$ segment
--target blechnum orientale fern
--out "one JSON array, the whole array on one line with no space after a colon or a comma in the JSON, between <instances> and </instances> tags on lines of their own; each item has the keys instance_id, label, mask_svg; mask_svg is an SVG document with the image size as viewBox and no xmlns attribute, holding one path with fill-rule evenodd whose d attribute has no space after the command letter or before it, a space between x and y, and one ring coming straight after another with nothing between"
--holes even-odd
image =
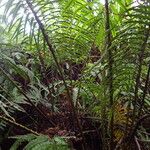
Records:
<instances>
[{"instance_id":1,"label":"blechnum orientale fern","mask_svg":"<svg viewBox=\"0 0 150 150\"><path fill-rule=\"evenodd\" d=\"M75 104L79 103L82 108L86 109L101 119L101 123L103 144L106 150L109 142L109 150L113 147L115 142L117 142L116 147L119 148L131 141L126 139L132 139L137 133L138 127L137 125L142 116L148 111L150 97L149 92L149 74L150 54L149 50L150 46L149 42L150 26L150 4L148 0L142 1L135 7L134 2L130 0L122 2L118 1L112 1L103 5L98 1L73 0L63 1L48 1L36 0L30 1L26 0L15 1L9 0L6 4L5 14L3 19L9 18L11 19L6 20L7 26L6 31L11 33L13 42L17 44L21 43L22 48L26 49L32 53L35 53L40 56L36 61L42 63L43 72L48 65L52 64L58 71L63 81L63 88L66 88L69 99L68 101L71 105L71 110L74 115L73 121L75 121L80 129L81 134L84 138L82 126L80 124L78 117L78 108ZM84 67L78 80L69 79L68 74L66 74L59 64L66 61L70 61L84 64ZM9 68L25 77L32 77L32 73L28 70L25 71L7 58L2 55L3 61L9 63ZM41 110L37 109L36 104L41 103L39 94L35 99L29 97L32 95L29 90L30 95L19 91L25 100L30 103L42 114ZM38 74L36 71L34 74L37 78L31 79L34 81L33 85L38 81L38 85L48 93L53 91L53 99L58 97L53 85L49 87L42 87L38 78ZM92 62L91 51L97 49L100 53L100 55L96 62ZM3 113L7 117L11 119L11 112L9 113L5 108L6 103L2 101L3 104L1 108ZM74 100L71 93L70 87L77 89L79 99ZM20 108L18 103L9 99L8 101L15 104L18 109ZM16 84L15 86L16 91L21 90ZM41 145L50 143L44 138L45 141ZM38 140L42 142L42 139L37 137ZM86 108L86 104L90 105L90 107ZM8 76L6 80L11 80ZM124 110L122 114L120 108ZM45 100L44 103L50 103ZM7 94L0 97L4 96L7 98ZM0 69L3 73L3 68ZM98 82L94 80L97 78ZM6 74L2 74L6 77Z\"/></svg>"}]
</instances>

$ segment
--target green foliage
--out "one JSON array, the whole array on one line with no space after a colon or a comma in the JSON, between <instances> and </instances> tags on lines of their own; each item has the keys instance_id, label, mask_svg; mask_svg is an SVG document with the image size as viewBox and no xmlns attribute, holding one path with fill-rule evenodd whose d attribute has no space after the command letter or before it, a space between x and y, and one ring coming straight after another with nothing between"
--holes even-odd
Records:
<instances>
[{"instance_id":1,"label":"green foliage","mask_svg":"<svg viewBox=\"0 0 150 150\"><path fill-rule=\"evenodd\" d=\"M150 40L149 36L150 32L150 5L149 0L141 1L136 7L132 0L121 1L119 0L113 0L109 2L110 31L111 43L106 43L107 33L105 24L106 20L105 7L97 0L92 1L78 0L54 1L32 0L33 8L43 25L49 38L57 58L62 66L67 86L73 90L72 95L72 99L74 104L78 109L90 112L97 116L101 117L102 125L106 122L108 123L108 128L111 121L111 117L114 113L114 127L121 125L123 129L122 132L131 125L126 121L131 119L133 124L136 124L136 119L140 118L141 112L144 114L149 111L150 90L146 86L146 78L148 74L148 69L150 54ZM5 32L11 34L8 43L13 45L1 45L1 60L4 64L1 68L1 72L6 71L10 74L3 73L1 81L1 110L7 117L11 118L10 108L19 109L23 111L18 105L19 101L21 103L27 102L27 97L36 105L41 103L48 107L53 108L55 107L55 111L59 109L54 105L61 100L59 95L64 93L64 87L51 54L49 52L45 40L34 17L25 0L14 1L8 0L5 5L5 10L3 18L7 25ZM41 136L31 140L25 149L32 149L35 145L35 149L41 148L50 148L53 142L59 144L57 139L50 141L45 137ZM31 53L33 60L25 58L25 54L21 58L19 64L16 63L10 52L6 53L6 50L19 52L22 49ZM69 73L73 71L73 67L71 63L80 64L84 66L80 73L80 77L76 80L70 78ZM51 81L44 85L40 79L49 77L41 74L50 68L53 75ZM30 80L26 88L20 84L20 82L12 78L14 74L17 74L25 80ZM109 55L108 51L111 51L112 64L112 80L110 78L110 72ZM94 51L99 58L93 62L91 53ZM110 107L109 97L111 91L113 98L113 103ZM50 102L48 97L50 93L55 102ZM18 146L21 141L17 140L13 147ZM126 134L122 134L114 140L120 139ZM21 47L13 47L14 42ZM108 87L112 81L112 91ZM31 68L28 67L28 61L31 61ZM125 108L124 112L120 113L121 108ZM105 132L109 135L109 128ZM64 63L66 66L66 71L63 67ZM130 113L131 117L125 117ZM38 63L41 68L37 68ZM44 90L44 96L41 94ZM120 104L119 108L116 107Z\"/></svg>"},{"instance_id":2,"label":"green foliage","mask_svg":"<svg viewBox=\"0 0 150 150\"><path fill-rule=\"evenodd\" d=\"M15 143L11 146L10 150L17 150L19 146L21 146L23 142L28 142L28 144L25 144L27 145L23 147L23 150L40 150L38 149L44 150L48 150L46 149L53 150L69 150L69 148L67 144L64 139L63 139L59 137L54 137L53 139L49 139L49 137L44 135L36 136L32 134L28 134L26 135L11 137L12 138L16 139Z\"/></svg>"}]
</instances>

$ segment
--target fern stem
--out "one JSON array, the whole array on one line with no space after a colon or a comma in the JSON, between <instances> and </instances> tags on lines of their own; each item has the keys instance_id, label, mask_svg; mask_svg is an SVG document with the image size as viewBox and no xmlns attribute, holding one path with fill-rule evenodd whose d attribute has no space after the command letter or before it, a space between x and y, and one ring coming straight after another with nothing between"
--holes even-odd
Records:
<instances>
[{"instance_id":1,"label":"fern stem","mask_svg":"<svg viewBox=\"0 0 150 150\"><path fill-rule=\"evenodd\" d=\"M106 48L108 52L108 59L109 73L108 77L109 85L109 97L111 112L110 127L110 140L109 149L112 150L113 150L114 145L113 136L114 117L113 110L113 71L112 73L113 69L113 65L112 67L113 63L112 51L111 46L111 36L110 21L109 9L109 5L108 0L105 0L105 9L106 21L105 25L106 31Z\"/></svg>"},{"instance_id":2,"label":"fern stem","mask_svg":"<svg viewBox=\"0 0 150 150\"><path fill-rule=\"evenodd\" d=\"M138 117L140 117L142 111L143 105L144 107L144 102L147 92L149 82L150 72L150 65L149 63L148 72L147 70L147 75L145 83L145 85L144 89L141 103L138 114Z\"/></svg>"},{"instance_id":3,"label":"fern stem","mask_svg":"<svg viewBox=\"0 0 150 150\"><path fill-rule=\"evenodd\" d=\"M50 41L48 34L47 34L45 29L44 26L34 10L33 7L32 3L28 0L26 0L26 2L28 6L33 14L37 23L38 23L40 29L46 42L48 46L49 50L51 53L56 64L58 70L62 78L64 86L65 86L68 97L68 101L71 107L73 115L73 118L72 118L75 126L75 122L76 122L79 129L84 143L84 148L82 149L86 149L85 148L86 143L85 142L83 133L81 123L80 125L79 119L72 100L70 91L65 80L65 78L61 67L57 59L57 56L55 55L55 51Z\"/></svg>"},{"instance_id":4,"label":"fern stem","mask_svg":"<svg viewBox=\"0 0 150 150\"><path fill-rule=\"evenodd\" d=\"M134 137L137 131L139 126L145 119L150 118L150 114L147 114L143 116L139 119L137 121L132 130L123 140L121 144L122 146L124 143L129 144L133 141L132 140Z\"/></svg>"},{"instance_id":5,"label":"fern stem","mask_svg":"<svg viewBox=\"0 0 150 150\"><path fill-rule=\"evenodd\" d=\"M0 115L0 119L4 120L5 121L15 125L16 126L25 130L36 135L41 135L35 131L33 131L33 130L26 127L25 126L18 123L12 120Z\"/></svg>"},{"instance_id":6,"label":"fern stem","mask_svg":"<svg viewBox=\"0 0 150 150\"><path fill-rule=\"evenodd\" d=\"M41 51L38 44L39 42L39 38L38 41L36 39L34 35L34 38L38 52L38 55L41 67L40 65L41 69L40 73L41 71L41 74L42 78L43 77L46 82L46 84L45 82L47 89L48 87L49 94L47 94L51 96L51 101L52 106L51 107L53 113L54 111L54 100L52 98L53 98L51 92L52 94L53 91L53 95L55 92L53 84L53 81L52 84L52 92L51 91L50 86L49 88L48 80L46 76L46 70L45 63L43 59L44 59L42 55L41 56ZM45 40L43 40L44 44L43 42L43 48L45 49L46 44L45 46ZM38 29L38 34L40 32Z\"/></svg>"},{"instance_id":7,"label":"fern stem","mask_svg":"<svg viewBox=\"0 0 150 150\"><path fill-rule=\"evenodd\" d=\"M146 47L150 32L150 25L149 27L145 32L145 36L142 46L141 44L140 54L139 52L139 57L138 70L136 78L136 82L134 94L135 94L134 97L133 106L134 104L133 115L133 127L132 127L130 132L129 133L124 139L122 143L126 143L124 142L130 143L132 140L140 123L145 119L149 117L150 117L150 115L149 114L142 117L138 120L135 123L136 117L136 116L140 117L141 111L143 107L144 103L144 101L146 94L148 86L149 77L150 71L150 64L149 66L146 79L145 86L142 99L142 103L138 112L138 114L136 114L137 112L137 105L138 95L138 91L140 84L140 80L141 76L142 66L144 54Z\"/></svg>"},{"instance_id":8,"label":"fern stem","mask_svg":"<svg viewBox=\"0 0 150 150\"><path fill-rule=\"evenodd\" d=\"M138 63L138 67L137 65L138 69L136 78L136 82L134 94L134 99L133 103L134 107L133 114L133 124L134 122L136 117L137 107L138 94L138 90L140 85L140 80L141 76L142 66L144 54L146 47L150 32L150 25L147 30L146 28L145 35L145 36L142 46L141 44L140 52L138 57L139 57Z\"/></svg>"},{"instance_id":9,"label":"fern stem","mask_svg":"<svg viewBox=\"0 0 150 150\"><path fill-rule=\"evenodd\" d=\"M71 99L71 95L66 82L61 68L58 61L54 51L55 51L53 48L53 47L47 34L44 28L44 26L40 20L39 19L36 13L33 9L33 7L31 3L32 2L30 2L27 0L26 1L35 18L39 26L39 27L41 30L45 40L49 48L50 52L51 52L55 62L57 66L59 72L62 78L65 88L66 88L69 99L69 103L70 103L73 109L73 106L74 108L73 103Z\"/></svg>"}]
</instances>

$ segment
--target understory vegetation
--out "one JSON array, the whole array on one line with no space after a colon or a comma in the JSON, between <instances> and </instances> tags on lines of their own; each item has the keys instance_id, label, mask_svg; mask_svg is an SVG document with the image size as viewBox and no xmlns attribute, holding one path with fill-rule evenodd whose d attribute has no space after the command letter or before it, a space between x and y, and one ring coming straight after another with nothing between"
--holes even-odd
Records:
<instances>
[{"instance_id":1,"label":"understory vegetation","mask_svg":"<svg viewBox=\"0 0 150 150\"><path fill-rule=\"evenodd\" d=\"M150 150L150 0L106 0L103 4L101 0L1 0L0 4L2 12L0 16L0 99L0 149L5 150L99 150Z\"/></svg>"}]
</instances>

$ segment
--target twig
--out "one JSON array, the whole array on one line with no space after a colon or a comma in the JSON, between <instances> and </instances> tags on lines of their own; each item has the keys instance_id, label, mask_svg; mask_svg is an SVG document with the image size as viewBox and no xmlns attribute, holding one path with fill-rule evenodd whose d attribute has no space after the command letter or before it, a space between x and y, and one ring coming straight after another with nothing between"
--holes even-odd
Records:
<instances>
[{"instance_id":1,"label":"twig","mask_svg":"<svg viewBox=\"0 0 150 150\"><path fill-rule=\"evenodd\" d=\"M134 139L137 146L138 150L141 150L140 144L139 143L135 135L134 138Z\"/></svg>"},{"instance_id":2,"label":"twig","mask_svg":"<svg viewBox=\"0 0 150 150\"><path fill-rule=\"evenodd\" d=\"M21 128L27 131L36 135L41 135L35 131L33 131L33 130L26 127L25 126L18 123L12 120L0 115L0 119L4 120L5 121L15 125L16 126Z\"/></svg>"},{"instance_id":3,"label":"twig","mask_svg":"<svg viewBox=\"0 0 150 150\"><path fill-rule=\"evenodd\" d=\"M140 130L138 130L139 132L145 134L145 135L149 135L150 137L150 133L145 132Z\"/></svg>"},{"instance_id":4,"label":"twig","mask_svg":"<svg viewBox=\"0 0 150 150\"><path fill-rule=\"evenodd\" d=\"M123 137L122 137L117 144L114 150L119 150L121 147L123 139Z\"/></svg>"}]
</instances>

